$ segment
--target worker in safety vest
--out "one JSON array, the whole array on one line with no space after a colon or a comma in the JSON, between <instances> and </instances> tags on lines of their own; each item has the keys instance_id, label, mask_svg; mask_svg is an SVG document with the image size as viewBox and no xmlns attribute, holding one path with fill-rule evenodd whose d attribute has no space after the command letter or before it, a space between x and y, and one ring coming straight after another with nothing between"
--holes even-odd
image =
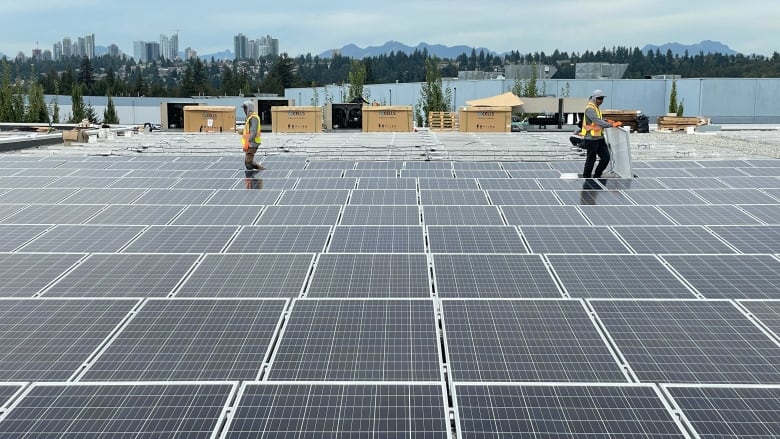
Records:
<instances>
[{"instance_id":1,"label":"worker in safety vest","mask_svg":"<svg viewBox=\"0 0 780 439\"><path fill-rule=\"evenodd\" d=\"M248 100L243 102L242 107L246 117L243 131L242 140L243 151L245 152L245 165L246 169L264 170L265 168L256 162L254 158L258 148L262 141L261 136L261 126L260 119L255 109L254 104Z\"/></svg>"},{"instance_id":2,"label":"worker in safety vest","mask_svg":"<svg viewBox=\"0 0 780 439\"><path fill-rule=\"evenodd\" d=\"M603 102L605 95L602 90L594 90L585 109L580 133L583 138L580 147L587 150L586 158L582 176L584 178L602 178L602 173L606 168L610 160L609 148L604 137L603 129L605 128L621 126L621 122L614 122L603 119L600 107ZM593 169L598 155L599 163L595 170Z\"/></svg>"}]
</instances>

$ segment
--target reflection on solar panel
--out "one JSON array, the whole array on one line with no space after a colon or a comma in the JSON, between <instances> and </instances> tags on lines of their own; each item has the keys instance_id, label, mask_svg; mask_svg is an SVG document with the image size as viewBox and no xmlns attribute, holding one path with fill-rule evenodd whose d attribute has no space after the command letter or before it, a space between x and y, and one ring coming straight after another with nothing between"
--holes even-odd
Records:
<instances>
[{"instance_id":1,"label":"reflection on solar panel","mask_svg":"<svg viewBox=\"0 0 780 439\"><path fill-rule=\"evenodd\" d=\"M247 189L226 189L224 190L218 190L206 201L205 205L240 205L244 206L255 205L271 205L275 203L283 191L279 189L245 190Z\"/></svg>"},{"instance_id":2,"label":"reflection on solar panel","mask_svg":"<svg viewBox=\"0 0 780 439\"><path fill-rule=\"evenodd\" d=\"M596 190L587 189L585 190L559 190L555 191L555 195L561 199L562 204L567 205L629 205L634 204L622 192L618 191Z\"/></svg>"},{"instance_id":3,"label":"reflection on solar panel","mask_svg":"<svg viewBox=\"0 0 780 439\"><path fill-rule=\"evenodd\" d=\"M153 188L137 199L133 204L153 204L176 205L202 204L207 198L211 196L214 190L210 189L155 189Z\"/></svg>"},{"instance_id":4,"label":"reflection on solar panel","mask_svg":"<svg viewBox=\"0 0 780 439\"><path fill-rule=\"evenodd\" d=\"M207 189L211 191L215 189L229 189L236 184L234 178L191 178L183 178L171 187L173 189Z\"/></svg>"},{"instance_id":5,"label":"reflection on solar panel","mask_svg":"<svg viewBox=\"0 0 780 439\"><path fill-rule=\"evenodd\" d=\"M587 221L577 209L575 206L531 206L505 205L500 207L508 224L513 225L586 225Z\"/></svg>"},{"instance_id":6,"label":"reflection on solar panel","mask_svg":"<svg viewBox=\"0 0 780 439\"><path fill-rule=\"evenodd\" d=\"M252 224L259 214L261 210L261 206L201 206L193 205L186 208L171 224L176 225L248 225Z\"/></svg>"},{"instance_id":7,"label":"reflection on solar panel","mask_svg":"<svg viewBox=\"0 0 780 439\"><path fill-rule=\"evenodd\" d=\"M109 439L123 437L148 437L178 439L207 439L213 437L230 396L234 390L234 385L226 383L220 384L201 383L197 384L134 383L111 385L83 384L48 385L37 384L33 386L0 424L0 437L86 437L98 439Z\"/></svg>"},{"instance_id":8,"label":"reflection on solar panel","mask_svg":"<svg viewBox=\"0 0 780 439\"><path fill-rule=\"evenodd\" d=\"M780 253L780 226L711 226L710 229L740 251L744 253Z\"/></svg>"},{"instance_id":9,"label":"reflection on solar panel","mask_svg":"<svg viewBox=\"0 0 780 439\"><path fill-rule=\"evenodd\" d=\"M370 298L383 297L387 298L430 297L431 293L427 257L423 254L321 254L307 289L307 297L361 297Z\"/></svg>"},{"instance_id":10,"label":"reflection on solar panel","mask_svg":"<svg viewBox=\"0 0 780 439\"><path fill-rule=\"evenodd\" d=\"M661 183L665 187L671 189L717 189L728 188L728 186L719 179L712 177L670 177L668 178L658 178L657 181Z\"/></svg>"},{"instance_id":11,"label":"reflection on solar panel","mask_svg":"<svg viewBox=\"0 0 780 439\"><path fill-rule=\"evenodd\" d=\"M776 204L777 200L756 189L722 189L718 190L714 189L700 189L693 192L713 204Z\"/></svg>"},{"instance_id":12,"label":"reflection on solar panel","mask_svg":"<svg viewBox=\"0 0 780 439\"><path fill-rule=\"evenodd\" d=\"M318 205L314 206L267 206L263 211L260 217L257 221L257 225L331 225L337 222L341 207L337 205Z\"/></svg>"},{"instance_id":13,"label":"reflection on solar panel","mask_svg":"<svg viewBox=\"0 0 780 439\"><path fill-rule=\"evenodd\" d=\"M27 252L115 252L119 250L143 230L143 226L109 225L58 225L24 246L21 250Z\"/></svg>"},{"instance_id":14,"label":"reflection on solar panel","mask_svg":"<svg viewBox=\"0 0 780 439\"><path fill-rule=\"evenodd\" d=\"M573 227L539 226L520 228L523 236L528 244L531 253L565 253L569 252L584 253L626 253L629 251L612 232L609 228L603 227L579 226Z\"/></svg>"},{"instance_id":15,"label":"reflection on solar panel","mask_svg":"<svg viewBox=\"0 0 780 439\"><path fill-rule=\"evenodd\" d=\"M521 298L561 297L560 291L554 281L539 255L509 254L435 254L433 260L436 291L439 297L448 297L463 298L472 297L489 298L493 297L512 298Z\"/></svg>"},{"instance_id":16,"label":"reflection on solar panel","mask_svg":"<svg viewBox=\"0 0 780 439\"><path fill-rule=\"evenodd\" d=\"M247 383L242 391L236 412L227 428L226 439L254 437L418 437L446 439L450 431L446 421L445 407L442 387L438 384L309 384L272 383Z\"/></svg>"},{"instance_id":17,"label":"reflection on solar panel","mask_svg":"<svg viewBox=\"0 0 780 439\"><path fill-rule=\"evenodd\" d=\"M196 267L176 293L176 297L295 297L301 293L313 259L313 254L208 254Z\"/></svg>"},{"instance_id":18,"label":"reflection on solar panel","mask_svg":"<svg viewBox=\"0 0 780 439\"><path fill-rule=\"evenodd\" d=\"M92 254L45 291L44 297L160 297L170 294L196 261L198 256L193 254Z\"/></svg>"},{"instance_id":19,"label":"reflection on solar panel","mask_svg":"<svg viewBox=\"0 0 780 439\"><path fill-rule=\"evenodd\" d=\"M427 227L430 252L435 253L528 253L516 228L511 226L437 226L433 225Z\"/></svg>"},{"instance_id":20,"label":"reflection on solar panel","mask_svg":"<svg viewBox=\"0 0 780 439\"><path fill-rule=\"evenodd\" d=\"M664 389L671 395L674 401L681 409L684 419L701 439L718 438L747 438L776 437L780 436L780 422L776 415L780 410L780 387L742 387L665 385Z\"/></svg>"},{"instance_id":21,"label":"reflection on solar panel","mask_svg":"<svg viewBox=\"0 0 780 439\"><path fill-rule=\"evenodd\" d=\"M286 304L286 300L154 299L147 302L87 369L81 379L87 381L154 381L221 380L255 380L268 353L271 340L280 322L280 318Z\"/></svg>"},{"instance_id":22,"label":"reflection on solar panel","mask_svg":"<svg viewBox=\"0 0 780 439\"><path fill-rule=\"evenodd\" d=\"M418 206L408 205L345 205L341 221L341 224L346 225L420 225L420 212Z\"/></svg>"},{"instance_id":23,"label":"reflection on solar panel","mask_svg":"<svg viewBox=\"0 0 780 439\"><path fill-rule=\"evenodd\" d=\"M435 206L423 206L423 219L426 224L431 225L503 225L504 223L496 206L463 205L464 206L439 205Z\"/></svg>"},{"instance_id":24,"label":"reflection on solar panel","mask_svg":"<svg viewBox=\"0 0 780 439\"><path fill-rule=\"evenodd\" d=\"M636 253L734 253L734 250L701 226L619 226L614 229L631 247Z\"/></svg>"},{"instance_id":25,"label":"reflection on solar panel","mask_svg":"<svg viewBox=\"0 0 780 439\"><path fill-rule=\"evenodd\" d=\"M45 231L50 226L40 225L20 225L0 224L0 252L7 252L15 250L23 244Z\"/></svg>"},{"instance_id":26,"label":"reflection on solar panel","mask_svg":"<svg viewBox=\"0 0 780 439\"><path fill-rule=\"evenodd\" d=\"M633 200L637 205L684 205L707 204L704 200L697 196L691 190L678 189L651 189L647 190L636 190L626 191L625 194Z\"/></svg>"},{"instance_id":27,"label":"reflection on solar panel","mask_svg":"<svg viewBox=\"0 0 780 439\"><path fill-rule=\"evenodd\" d=\"M296 299L271 364L267 380L322 381L441 381L440 359L433 305L432 300L360 300ZM341 347L337 350L333 349L334 344Z\"/></svg>"},{"instance_id":28,"label":"reflection on solar panel","mask_svg":"<svg viewBox=\"0 0 780 439\"><path fill-rule=\"evenodd\" d=\"M580 301L568 300L526 300L512 301L478 300L444 300L443 307L449 366L454 381L474 381L479 382L500 381L609 382L626 382L627 378Z\"/></svg>"},{"instance_id":29,"label":"reflection on solar panel","mask_svg":"<svg viewBox=\"0 0 780 439\"><path fill-rule=\"evenodd\" d=\"M598 254L582 255L569 254L561 255L550 254L546 256L568 295L572 297L599 298L692 298L693 294L653 255L602 255Z\"/></svg>"},{"instance_id":30,"label":"reflection on solar panel","mask_svg":"<svg viewBox=\"0 0 780 439\"><path fill-rule=\"evenodd\" d=\"M681 427L674 419L661 398L652 387L639 385L500 385L464 384L455 386L456 418L462 437L508 438L513 437L564 438L602 437L659 438L684 438Z\"/></svg>"},{"instance_id":31,"label":"reflection on solar panel","mask_svg":"<svg viewBox=\"0 0 780 439\"><path fill-rule=\"evenodd\" d=\"M63 254L4 253L0 255L0 297L32 297L80 260L84 255L75 253Z\"/></svg>"},{"instance_id":32,"label":"reflection on solar panel","mask_svg":"<svg viewBox=\"0 0 780 439\"><path fill-rule=\"evenodd\" d=\"M9 381L63 381L68 379L81 367L91 354L120 323L138 302L134 300L82 300L0 299L0 349L0 380Z\"/></svg>"},{"instance_id":33,"label":"reflection on solar panel","mask_svg":"<svg viewBox=\"0 0 780 439\"><path fill-rule=\"evenodd\" d=\"M122 252L129 253L212 253L219 252L225 246L237 229L237 226L152 226L146 230Z\"/></svg>"},{"instance_id":34,"label":"reflection on solar panel","mask_svg":"<svg viewBox=\"0 0 780 439\"><path fill-rule=\"evenodd\" d=\"M683 383L780 384L780 347L765 334L732 304L726 301L696 301L686 300L664 301L593 301L589 302L633 371L642 382Z\"/></svg>"},{"instance_id":35,"label":"reflection on solar panel","mask_svg":"<svg viewBox=\"0 0 780 439\"><path fill-rule=\"evenodd\" d=\"M424 238L422 226L392 226L388 225L372 226L343 226L335 226L328 250L329 253L405 253L424 252Z\"/></svg>"},{"instance_id":36,"label":"reflection on solar panel","mask_svg":"<svg viewBox=\"0 0 780 439\"><path fill-rule=\"evenodd\" d=\"M330 231L330 226L244 226L227 249L226 253L315 253L323 251Z\"/></svg>"}]
</instances>

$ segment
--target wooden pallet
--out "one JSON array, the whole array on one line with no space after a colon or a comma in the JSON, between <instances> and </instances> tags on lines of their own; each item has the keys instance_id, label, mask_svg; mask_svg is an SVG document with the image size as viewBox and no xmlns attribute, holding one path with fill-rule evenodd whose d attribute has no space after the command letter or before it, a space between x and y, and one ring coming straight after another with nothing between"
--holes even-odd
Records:
<instances>
[{"instance_id":1,"label":"wooden pallet","mask_svg":"<svg viewBox=\"0 0 780 439\"><path fill-rule=\"evenodd\" d=\"M430 112L428 118L428 125L430 130L447 130L456 131L459 129L457 113L451 112Z\"/></svg>"},{"instance_id":2,"label":"wooden pallet","mask_svg":"<svg viewBox=\"0 0 780 439\"><path fill-rule=\"evenodd\" d=\"M602 118L606 120L618 121L622 123L622 125L630 128L630 131L635 132L637 131L637 117L639 112L635 110L615 110L610 109L602 111Z\"/></svg>"},{"instance_id":3,"label":"wooden pallet","mask_svg":"<svg viewBox=\"0 0 780 439\"><path fill-rule=\"evenodd\" d=\"M709 125L709 119L702 117L689 117L667 116L662 116L657 119L657 131L668 131L672 132L677 131L686 131L688 128L706 125Z\"/></svg>"}]
</instances>

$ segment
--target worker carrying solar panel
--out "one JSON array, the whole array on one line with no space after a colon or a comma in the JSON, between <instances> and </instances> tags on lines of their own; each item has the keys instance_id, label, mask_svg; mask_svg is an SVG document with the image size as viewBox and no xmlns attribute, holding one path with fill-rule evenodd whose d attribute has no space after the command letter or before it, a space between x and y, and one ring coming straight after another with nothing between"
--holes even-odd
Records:
<instances>
[{"instance_id":1,"label":"worker carrying solar panel","mask_svg":"<svg viewBox=\"0 0 780 439\"><path fill-rule=\"evenodd\" d=\"M242 139L242 145L245 156L245 166L247 170L264 170L265 168L256 162L254 158L258 148L262 142L261 135L261 123L253 102L248 99L242 103L242 108L246 116L246 120L244 125Z\"/></svg>"}]
</instances>

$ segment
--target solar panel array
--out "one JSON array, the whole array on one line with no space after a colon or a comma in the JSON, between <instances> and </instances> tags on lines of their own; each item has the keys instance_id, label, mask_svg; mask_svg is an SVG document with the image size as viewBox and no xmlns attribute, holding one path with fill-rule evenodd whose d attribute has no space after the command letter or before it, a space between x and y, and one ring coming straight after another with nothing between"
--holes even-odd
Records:
<instances>
[{"instance_id":1,"label":"solar panel array","mask_svg":"<svg viewBox=\"0 0 780 439\"><path fill-rule=\"evenodd\" d=\"M780 437L780 159L635 161L636 179L587 180L557 178L582 167L580 162L377 161L319 160L288 154L265 159L266 172L245 173L237 156L56 156L18 153L0 156L0 437L223 437L460 437Z\"/></svg>"}]
</instances>

